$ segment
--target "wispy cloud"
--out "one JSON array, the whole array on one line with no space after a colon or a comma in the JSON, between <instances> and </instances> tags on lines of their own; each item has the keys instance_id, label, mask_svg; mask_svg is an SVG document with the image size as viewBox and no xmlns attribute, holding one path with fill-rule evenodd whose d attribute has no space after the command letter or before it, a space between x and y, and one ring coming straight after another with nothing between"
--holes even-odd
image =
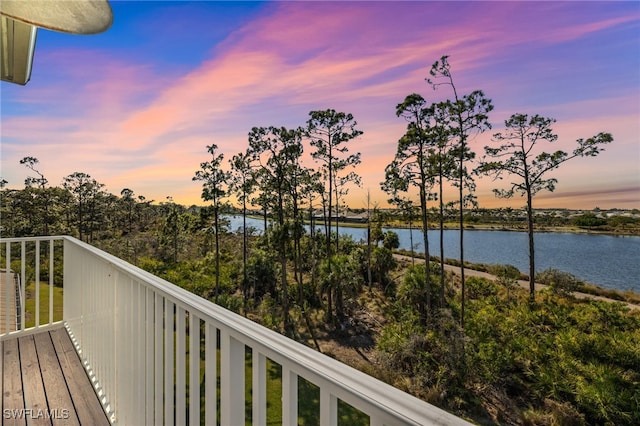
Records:
<instances>
[{"instance_id":1,"label":"wispy cloud","mask_svg":"<svg viewBox=\"0 0 640 426\"><path fill-rule=\"evenodd\" d=\"M311 109L333 108L353 112L366 134L352 146L363 153L363 163L359 169L365 188L376 188L385 175L382 171L395 152L395 145L406 124L394 116L394 107L410 92L420 92L430 100L450 95L444 88L433 93L424 80L431 63L443 54L450 54L460 91L482 88L497 104L492 119L496 127L513 112L541 113L559 118L558 128L569 141L601 130L612 131L616 140L603 158L625 170L634 169L628 153L638 133L638 81L610 76L607 88L602 81L592 98L583 95L590 87L578 87L558 78L562 90L557 90L548 82L571 67L581 66L568 57L560 64L552 62L556 46L572 43L620 30L639 27L639 11L568 3L539 3L351 2L280 2L267 4L239 27L231 28L223 41L207 48L200 62L162 67L172 59L160 56L157 47L136 57L116 46L94 50L64 48L38 51L36 66L47 68L25 88L3 100L2 131L3 175L18 186L21 181L18 160L27 155L38 156L52 183L80 168L105 182L114 193L127 186L158 199L170 194L179 201L196 202L200 189L190 178L206 156L205 146L216 142L229 157L247 146L246 135L253 125L303 125ZM150 33L167 23L166 13L157 13L143 24ZM638 66L638 59L620 58L616 66ZM579 166L572 166L563 177L571 183L571 173L581 174ZM604 177L617 175L600 164L595 166ZM185 22L182 26L185 41L194 38ZM604 51L605 47L585 45L580 49ZM491 183L481 182L481 190L487 192ZM491 137L483 134L478 146ZM181 31L172 32L179 40Z\"/></svg>"}]
</instances>

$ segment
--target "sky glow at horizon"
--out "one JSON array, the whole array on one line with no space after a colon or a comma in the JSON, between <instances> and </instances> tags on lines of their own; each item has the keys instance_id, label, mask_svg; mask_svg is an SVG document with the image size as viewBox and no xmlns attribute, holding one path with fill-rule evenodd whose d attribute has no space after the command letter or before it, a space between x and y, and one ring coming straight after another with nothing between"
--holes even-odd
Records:
<instances>
[{"instance_id":1,"label":"sky glow at horizon","mask_svg":"<svg viewBox=\"0 0 640 426\"><path fill-rule=\"evenodd\" d=\"M247 133L255 126L303 127L311 110L331 108L353 114L363 135L350 143L349 150L362 153L362 164L354 170L362 176L363 186L350 188L346 203L355 208L365 207L368 189L373 201L385 206L387 197L380 189L385 167L392 160L407 123L395 116L395 106L411 93L419 93L430 102L452 96L444 87L435 91L425 82L431 63L448 54L459 93L482 89L496 107L489 117L494 129L472 139L471 145L478 155L512 113L538 114L555 118L558 142L543 149L572 151L576 140L607 131L615 138L598 157L573 159L551 175L559 180L554 193L541 192L534 201L534 207L585 208L640 208L640 3L636 2L217 2L113 2L114 24L106 33L94 36L75 36L39 30L32 79L25 88L3 82L0 88L1 177L13 188L22 188L25 177L33 174L18 162L27 155L40 159L39 169L52 185L60 185L64 176L85 171L116 195L124 188L162 203L168 195L181 204L200 204L201 183L191 181L201 162L210 160L205 146L216 143L227 160L248 147ZM523 206L524 198L496 199L490 189L507 187L509 180L494 182L486 177L477 180L480 207ZM446 200L455 199L455 191L447 191Z\"/></svg>"}]
</instances>

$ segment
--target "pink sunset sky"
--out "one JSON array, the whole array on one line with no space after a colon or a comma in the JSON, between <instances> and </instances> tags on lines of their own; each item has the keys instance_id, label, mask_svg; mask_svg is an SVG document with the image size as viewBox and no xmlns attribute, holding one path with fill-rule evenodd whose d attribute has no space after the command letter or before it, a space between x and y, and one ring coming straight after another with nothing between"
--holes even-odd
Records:
<instances>
[{"instance_id":1,"label":"pink sunset sky","mask_svg":"<svg viewBox=\"0 0 640 426\"><path fill-rule=\"evenodd\" d=\"M385 167L393 158L398 140L405 131L406 123L395 115L395 106L414 91L432 102L452 96L446 87L435 91L425 82L431 63L448 54L459 93L482 89L496 107L489 117L494 129L472 139L471 145L480 157L484 147L512 113L538 114L558 119L554 128L560 139L543 149L572 151L577 138L587 138L602 131L611 132L615 140L596 158L575 158L550 175L559 179L555 193L539 193L533 207L595 208L640 208L640 3L636 2L224 2L128 2L112 2L115 24L107 33L93 36L76 36L39 30L32 80L25 87L1 83L1 175L11 188L21 188L31 171L18 163L26 155L40 159L39 169L53 185L60 185L64 177L77 171L89 174L115 195L125 188L161 203L168 195L181 204L200 204L201 183L191 181L201 162L210 160L205 146L216 143L227 160L248 147L247 134L253 126L304 126L310 111L331 108L353 114L364 134L350 144L350 151L362 153L362 164L354 170L362 176L362 186L350 188L348 203L353 208L364 207L368 189L373 200L385 206L387 197L380 189ZM523 206L524 199L497 200L490 189L508 185L483 177L476 182L480 207ZM457 197L452 190L445 198Z\"/></svg>"}]
</instances>

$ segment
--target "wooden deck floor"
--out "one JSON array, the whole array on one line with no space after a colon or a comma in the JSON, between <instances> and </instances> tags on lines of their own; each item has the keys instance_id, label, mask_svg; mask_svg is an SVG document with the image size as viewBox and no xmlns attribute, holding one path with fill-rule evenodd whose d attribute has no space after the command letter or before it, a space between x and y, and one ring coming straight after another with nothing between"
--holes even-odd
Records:
<instances>
[{"instance_id":1,"label":"wooden deck floor","mask_svg":"<svg viewBox=\"0 0 640 426\"><path fill-rule=\"evenodd\" d=\"M49 331L0 341L0 388L2 392L0 415L0 424L8 426L13 425L110 425L66 330L62 327Z\"/></svg>"}]
</instances>

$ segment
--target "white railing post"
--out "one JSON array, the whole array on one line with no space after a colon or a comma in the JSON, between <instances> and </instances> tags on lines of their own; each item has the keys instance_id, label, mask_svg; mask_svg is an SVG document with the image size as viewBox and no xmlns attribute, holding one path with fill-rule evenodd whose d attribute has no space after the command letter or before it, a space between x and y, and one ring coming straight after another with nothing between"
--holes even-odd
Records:
<instances>
[{"instance_id":1,"label":"white railing post","mask_svg":"<svg viewBox=\"0 0 640 426\"><path fill-rule=\"evenodd\" d=\"M267 404L266 383L267 379L266 374L266 363L267 359L265 355L261 353L255 347L252 352L252 402L253 426L266 426L266 408Z\"/></svg>"},{"instance_id":2,"label":"white railing post","mask_svg":"<svg viewBox=\"0 0 640 426\"><path fill-rule=\"evenodd\" d=\"M138 399L138 404L134 411L134 420L139 420L146 425L151 421L147 418L146 402L147 404L146 367L146 347L145 343L146 335L147 304L146 287L142 285L137 281L134 282L137 304L137 318L135 318L136 347L135 356L135 369L137 375L136 390L137 394L135 399Z\"/></svg>"},{"instance_id":3,"label":"white railing post","mask_svg":"<svg viewBox=\"0 0 640 426\"><path fill-rule=\"evenodd\" d=\"M196 426L200 426L200 319L196 316L194 312L189 312L189 425Z\"/></svg>"},{"instance_id":4,"label":"white railing post","mask_svg":"<svg viewBox=\"0 0 640 426\"><path fill-rule=\"evenodd\" d=\"M176 401L175 408L176 424L181 425L186 424L186 349L185 341L186 337L185 316L185 309L177 305L176 310L176 330L175 334L176 338L176 366L175 370L176 382L176 392L175 390Z\"/></svg>"},{"instance_id":5,"label":"white railing post","mask_svg":"<svg viewBox=\"0 0 640 426\"><path fill-rule=\"evenodd\" d=\"M154 424L158 426L163 424L164 403L163 396L163 375L164 367L163 350L164 346L163 342L164 322L164 300L157 292L154 296L154 321L155 325L154 330L154 342L153 346L154 358Z\"/></svg>"},{"instance_id":6,"label":"white railing post","mask_svg":"<svg viewBox=\"0 0 640 426\"><path fill-rule=\"evenodd\" d=\"M282 421L283 425L296 426L298 423L298 375L292 371L288 366L284 365L282 367Z\"/></svg>"},{"instance_id":7,"label":"white railing post","mask_svg":"<svg viewBox=\"0 0 640 426\"><path fill-rule=\"evenodd\" d=\"M6 241L5 250L6 261L5 280L7 284L5 295L5 328L4 332L8 333L12 331L10 325L10 312L11 286L8 284L12 281L11 278L11 243Z\"/></svg>"},{"instance_id":8,"label":"white railing post","mask_svg":"<svg viewBox=\"0 0 640 426\"><path fill-rule=\"evenodd\" d=\"M217 329L210 323L205 323L205 399L206 403L205 408L205 424L208 426L217 426Z\"/></svg>"},{"instance_id":9,"label":"white railing post","mask_svg":"<svg viewBox=\"0 0 640 426\"><path fill-rule=\"evenodd\" d=\"M125 423L127 419L127 411L128 407L127 402L129 397L128 393L131 387L130 378L125 370L128 356L130 353L130 333L127 333L128 320L127 316L128 310L125 305L130 298L128 294L124 291L124 286L119 276L115 279L113 288L115 293L114 314L116 322L114 329L117 337L114 350L108 352L113 358L115 373L114 387L110 395L113 401L116 420L119 423ZM109 359L104 362L109 363Z\"/></svg>"},{"instance_id":10,"label":"white railing post","mask_svg":"<svg viewBox=\"0 0 640 426\"><path fill-rule=\"evenodd\" d=\"M40 240L36 240L35 245L35 301L35 326L36 328L40 327Z\"/></svg>"},{"instance_id":11,"label":"white railing post","mask_svg":"<svg viewBox=\"0 0 640 426\"><path fill-rule=\"evenodd\" d=\"M320 424L324 426L337 426L337 415L338 409L337 397L331 393L327 387L320 386Z\"/></svg>"},{"instance_id":12,"label":"white railing post","mask_svg":"<svg viewBox=\"0 0 640 426\"><path fill-rule=\"evenodd\" d=\"M221 332L221 346L220 350L221 356L221 393L220 397L221 405L221 422L222 426L231 426L240 425L245 423L244 415L245 395L245 348L243 344L230 335L229 331L223 329Z\"/></svg>"},{"instance_id":13,"label":"white railing post","mask_svg":"<svg viewBox=\"0 0 640 426\"><path fill-rule=\"evenodd\" d=\"M54 240L49 238L49 322L51 325L54 321L53 319L54 293Z\"/></svg>"},{"instance_id":14,"label":"white railing post","mask_svg":"<svg viewBox=\"0 0 640 426\"><path fill-rule=\"evenodd\" d=\"M154 424L154 405L155 399L154 390L154 365L156 360L154 352L155 324L155 317L154 294L151 288L145 287L144 291L146 295L146 302L144 326L144 346L143 363L145 366L145 397L144 405L146 424L150 425Z\"/></svg>"},{"instance_id":15,"label":"white railing post","mask_svg":"<svg viewBox=\"0 0 640 426\"><path fill-rule=\"evenodd\" d=\"M21 262L20 285L21 308L20 319L20 330L24 330L26 326L25 321L26 313L25 309L26 291L26 242L21 240Z\"/></svg>"},{"instance_id":16,"label":"white railing post","mask_svg":"<svg viewBox=\"0 0 640 426\"><path fill-rule=\"evenodd\" d=\"M164 421L165 425L174 425L174 383L174 308L175 304L165 298L165 353L165 367L164 380L165 384L164 397L165 416Z\"/></svg>"}]
</instances>

